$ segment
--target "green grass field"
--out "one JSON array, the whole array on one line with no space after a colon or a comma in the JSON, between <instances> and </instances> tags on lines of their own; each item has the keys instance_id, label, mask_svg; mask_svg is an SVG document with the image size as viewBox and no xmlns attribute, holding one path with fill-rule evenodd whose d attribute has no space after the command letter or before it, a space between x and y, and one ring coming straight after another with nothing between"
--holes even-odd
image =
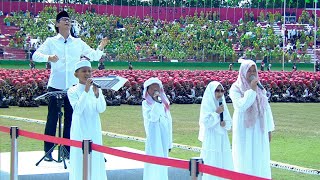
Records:
<instances>
[{"instance_id":1,"label":"green grass field","mask_svg":"<svg viewBox=\"0 0 320 180\"><path fill-rule=\"evenodd\" d=\"M314 169L320 169L320 140L319 136L320 132L320 123L319 114L320 104L314 104L310 103L298 104L290 103L286 104L280 103L271 103L276 127L271 144L271 160ZM102 129L106 131L140 137L145 137L144 133L141 106L134 106L122 105L119 107L108 107L106 111L101 115ZM174 136L173 134L174 142L182 144L201 147L201 143L197 140L198 130L198 121L200 105L181 105L173 104L171 110L173 120ZM8 109L0 109L0 115L8 115L35 119L46 120L47 108L43 106L38 108L27 108L11 107ZM274 168L272 169L273 179L319 179L319 176L313 175L307 175ZM44 131L44 125L15 121L4 119L0 119L0 125L11 126L17 126L21 129L41 133ZM144 150L144 143L130 141L104 137L104 145L113 147L126 146L142 150ZM22 137L19 137L19 151L43 150L43 142L33 140ZM197 153L174 148L170 155L172 157L186 159L200 155ZM10 139L8 134L0 133L0 151L5 152L10 151ZM230 103L229 108L231 115L234 109ZM228 137L232 138L231 132Z\"/></svg>"}]
</instances>

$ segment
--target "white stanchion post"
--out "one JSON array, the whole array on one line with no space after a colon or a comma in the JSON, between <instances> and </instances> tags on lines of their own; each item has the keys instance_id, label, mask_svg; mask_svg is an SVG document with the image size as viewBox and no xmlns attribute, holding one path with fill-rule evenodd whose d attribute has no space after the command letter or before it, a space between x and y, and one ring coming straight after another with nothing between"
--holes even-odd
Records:
<instances>
[{"instance_id":1,"label":"white stanchion post","mask_svg":"<svg viewBox=\"0 0 320 180\"><path fill-rule=\"evenodd\" d=\"M11 156L10 173L10 180L18 180L18 146L17 142L18 132L18 127L16 126L11 126L10 130L11 142Z\"/></svg>"},{"instance_id":2,"label":"white stanchion post","mask_svg":"<svg viewBox=\"0 0 320 180\"><path fill-rule=\"evenodd\" d=\"M82 144L83 156L83 180L91 180L91 163L92 147L92 141L90 140L83 140Z\"/></svg>"},{"instance_id":3,"label":"white stanchion post","mask_svg":"<svg viewBox=\"0 0 320 180\"><path fill-rule=\"evenodd\" d=\"M199 164L203 164L203 159L199 157L194 157L190 159L189 164L189 168L191 179L192 180L200 180L202 176L202 173L199 173Z\"/></svg>"}]
</instances>

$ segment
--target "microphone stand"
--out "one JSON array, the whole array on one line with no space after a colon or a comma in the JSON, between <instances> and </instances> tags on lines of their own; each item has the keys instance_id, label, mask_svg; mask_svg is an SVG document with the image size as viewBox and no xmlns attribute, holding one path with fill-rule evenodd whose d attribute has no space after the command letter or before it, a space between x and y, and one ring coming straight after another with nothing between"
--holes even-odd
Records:
<instances>
[{"instance_id":1,"label":"microphone stand","mask_svg":"<svg viewBox=\"0 0 320 180\"><path fill-rule=\"evenodd\" d=\"M62 121L61 121L63 113L62 113L61 109L63 101L63 97L65 97L67 93L66 91L52 91L54 92L49 92L42 95L36 98L35 99L35 100L47 98L54 98L54 96L57 100L58 114L58 136L61 137L62 137L61 132ZM65 147L64 145L59 144L55 144L35 165L38 166L43 159L49 154L53 152L53 151L58 145L58 158L57 160L53 159L54 161L59 163L62 162L64 163L64 169L67 169L66 163L65 161L66 157L69 157L69 153Z\"/></svg>"}]
</instances>

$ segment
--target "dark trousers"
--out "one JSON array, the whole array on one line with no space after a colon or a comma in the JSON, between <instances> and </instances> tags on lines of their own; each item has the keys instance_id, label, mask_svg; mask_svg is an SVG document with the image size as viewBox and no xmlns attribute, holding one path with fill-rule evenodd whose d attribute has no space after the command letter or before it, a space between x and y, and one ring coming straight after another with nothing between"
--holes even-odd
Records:
<instances>
[{"instance_id":1,"label":"dark trousers","mask_svg":"<svg viewBox=\"0 0 320 180\"><path fill-rule=\"evenodd\" d=\"M47 135L55 136L56 135L56 131L58 119L58 112L62 110L58 108L58 102L56 97L55 96L51 96L49 101L48 108L48 112L46 125L44 134ZM63 138L71 139L70 138L70 130L73 110L68 98L66 94L65 96L62 100L64 104L64 119L63 134ZM44 151L46 152L50 150L54 145L53 143L47 142L45 140L44 145ZM48 92L58 91L62 91L61 90L50 87L48 87ZM68 152L70 152L70 148L69 146L65 146Z\"/></svg>"}]
</instances>

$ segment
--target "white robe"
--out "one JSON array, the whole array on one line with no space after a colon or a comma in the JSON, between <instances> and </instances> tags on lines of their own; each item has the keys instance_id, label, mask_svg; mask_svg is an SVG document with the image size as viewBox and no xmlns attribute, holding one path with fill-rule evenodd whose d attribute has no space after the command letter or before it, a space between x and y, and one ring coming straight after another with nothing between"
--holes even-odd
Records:
<instances>
[{"instance_id":1,"label":"white robe","mask_svg":"<svg viewBox=\"0 0 320 180\"><path fill-rule=\"evenodd\" d=\"M101 89L99 89L99 98L96 98L91 87L88 93L84 91L86 85L78 84L72 87L68 91L68 97L72 107L73 107L72 123L71 126L70 139L75 140L81 141L85 139L91 139L93 143L97 144L102 145L102 140L101 125L99 113L105 112L106 108L106 103L103 95ZM82 179L83 169L83 154L81 148L71 147L70 150L70 167L68 167L69 171L69 180L77 180ZM91 179L100 180L107 180L104 157L102 153L94 151L92 151L91 175Z\"/></svg>"},{"instance_id":2,"label":"white robe","mask_svg":"<svg viewBox=\"0 0 320 180\"><path fill-rule=\"evenodd\" d=\"M223 129L220 125L220 115L216 113L213 113L207 117L207 121L205 123L205 130L204 139L202 144L201 155L199 155L203 158L204 164L225 169L229 170L233 170L233 163L231 150L230 143L227 130L230 130L231 126L231 121L226 120L226 125ZM207 174L203 174L202 180L207 180L222 179L220 178Z\"/></svg>"},{"instance_id":3,"label":"white robe","mask_svg":"<svg viewBox=\"0 0 320 180\"><path fill-rule=\"evenodd\" d=\"M156 102L149 106L145 99L142 103L142 108L144 121L144 125L146 134L145 153L148 155L151 155L161 157L168 157L168 153L172 146L172 120L171 115L169 111L165 112L164 105ZM143 180L168 180L168 167L146 163L145 163L144 168Z\"/></svg>"},{"instance_id":4,"label":"white robe","mask_svg":"<svg viewBox=\"0 0 320 180\"><path fill-rule=\"evenodd\" d=\"M270 148L268 132L274 131L274 122L270 106L268 103L264 115L265 119L264 122L264 130L261 129L260 124L260 119L257 119L255 124L251 127L247 128L245 125L244 119L246 110L253 104L256 99L257 93L251 89L246 91L242 97L241 93L237 89L236 87L232 86L230 90L230 96L232 100L234 108L233 121L233 128L232 151L235 171L271 179L270 154Z\"/></svg>"},{"instance_id":5,"label":"white robe","mask_svg":"<svg viewBox=\"0 0 320 180\"><path fill-rule=\"evenodd\" d=\"M201 157L203 158L204 164L225 169L229 170L233 170L233 163L231 150L230 143L227 130L230 130L232 121L224 98L223 96L222 101L224 106L223 119L226 123L225 127L220 127L220 114L215 112L218 106L219 106L219 102L215 99L214 95L215 89L221 84L214 81L208 85L203 98L201 105L200 117L199 122L200 127L199 136L199 140L202 141ZM204 173L202 179L203 180L211 180L222 179L205 173Z\"/></svg>"}]
</instances>

